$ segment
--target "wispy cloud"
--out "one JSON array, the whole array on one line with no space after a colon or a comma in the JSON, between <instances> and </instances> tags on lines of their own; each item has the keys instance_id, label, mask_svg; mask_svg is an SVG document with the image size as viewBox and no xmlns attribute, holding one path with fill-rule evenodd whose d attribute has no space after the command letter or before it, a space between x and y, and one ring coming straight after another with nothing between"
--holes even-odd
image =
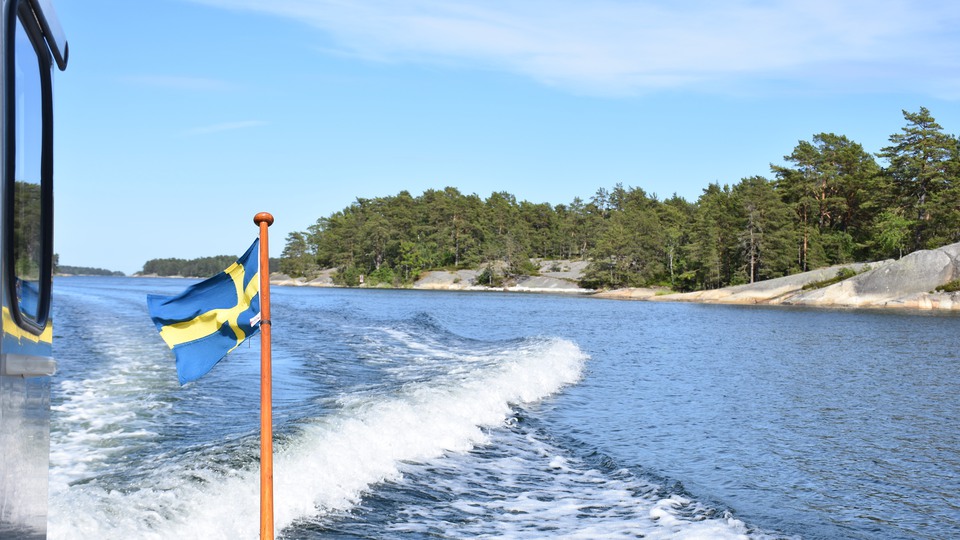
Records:
<instances>
[{"instance_id":1,"label":"wispy cloud","mask_svg":"<svg viewBox=\"0 0 960 540\"><path fill-rule=\"evenodd\" d=\"M930 94L954 93L960 85L960 3L950 0L790 0L713 2L708 0L666 1L602 0L598 1L550 0L472 2L465 0L357 0L193 0L228 9L256 11L301 21L319 29L343 52L375 61L459 64L507 71L536 79L542 83L580 92L630 94L669 89L744 91L758 84L829 91L920 91Z\"/></svg>"},{"instance_id":2,"label":"wispy cloud","mask_svg":"<svg viewBox=\"0 0 960 540\"><path fill-rule=\"evenodd\" d=\"M189 130L189 134L196 135L200 135L244 129L262 126L267 124L267 122L252 120L228 122L194 128Z\"/></svg>"},{"instance_id":3,"label":"wispy cloud","mask_svg":"<svg viewBox=\"0 0 960 540\"><path fill-rule=\"evenodd\" d=\"M179 90L194 91L219 91L228 90L232 88L231 84L225 81L209 78L197 77L162 75L135 75L122 77L121 80L127 83L142 86Z\"/></svg>"}]
</instances>

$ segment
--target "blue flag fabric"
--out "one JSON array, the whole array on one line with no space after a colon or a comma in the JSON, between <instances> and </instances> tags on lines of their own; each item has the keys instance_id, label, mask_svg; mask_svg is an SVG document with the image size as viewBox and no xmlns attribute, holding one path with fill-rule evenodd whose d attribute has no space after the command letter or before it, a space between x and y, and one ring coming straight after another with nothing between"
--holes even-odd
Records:
<instances>
[{"instance_id":1,"label":"blue flag fabric","mask_svg":"<svg viewBox=\"0 0 960 540\"><path fill-rule=\"evenodd\" d=\"M181 385L199 379L230 352L259 330L260 315L258 266L259 250L258 238L236 263L211 278L191 286L177 296L147 295L148 310L161 336L175 354L178 378Z\"/></svg>"}]
</instances>

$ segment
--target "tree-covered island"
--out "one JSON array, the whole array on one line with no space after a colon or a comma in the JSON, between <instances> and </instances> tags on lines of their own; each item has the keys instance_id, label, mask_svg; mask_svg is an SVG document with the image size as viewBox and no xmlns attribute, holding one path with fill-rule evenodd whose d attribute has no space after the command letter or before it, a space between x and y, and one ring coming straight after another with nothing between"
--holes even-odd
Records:
<instances>
[{"instance_id":1,"label":"tree-covered island","mask_svg":"<svg viewBox=\"0 0 960 540\"><path fill-rule=\"evenodd\" d=\"M415 196L404 190L396 195L358 200L303 231L288 234L278 269L288 275L309 277L322 268L336 268L335 280L343 285L384 283L396 286L412 283L423 270L477 268L491 284L508 276L534 273L531 258L590 260L580 285L591 289L662 285L680 291L714 288L777 277L834 264L895 258L919 249L932 248L960 240L960 150L957 137L946 133L925 107L916 112L902 111L907 125L889 138L890 144L873 155L845 136L823 132L799 143L785 159L787 166L771 166L773 178L747 177L732 186L710 183L695 203L673 196L662 200L640 188L617 186L597 190L589 199L554 205L519 201L507 192L494 192L485 199L449 187Z\"/></svg>"},{"instance_id":2,"label":"tree-covered island","mask_svg":"<svg viewBox=\"0 0 960 540\"><path fill-rule=\"evenodd\" d=\"M801 142L784 159L786 166L771 165L772 178L758 176L742 179L734 185L709 184L694 203L675 195L664 199L634 187L600 188L586 200L577 197L568 204L530 203L505 192L494 192L484 199L451 187L428 190L416 197L404 190L395 195L357 200L346 208L320 219L305 231L289 233L281 259L271 267L293 277L313 277L323 269L335 268L334 281L341 285L410 285L426 270L478 269L478 284L498 285L511 278L533 274L539 269L530 259L589 260L579 285L591 289L661 286L680 291L711 289L779 277L836 264L887 259L960 241L960 141L942 129L925 107L916 112L903 111L905 126L876 154L867 153L861 145L839 134L821 133ZM203 276L221 270L233 260L210 257L201 261L153 260L145 264L143 274Z\"/></svg>"}]
</instances>

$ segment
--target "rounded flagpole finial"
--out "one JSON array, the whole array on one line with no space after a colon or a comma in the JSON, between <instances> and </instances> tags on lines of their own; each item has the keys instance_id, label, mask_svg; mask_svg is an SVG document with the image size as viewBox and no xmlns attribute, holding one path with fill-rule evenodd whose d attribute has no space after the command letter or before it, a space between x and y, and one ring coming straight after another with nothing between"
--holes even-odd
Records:
<instances>
[{"instance_id":1,"label":"rounded flagpole finial","mask_svg":"<svg viewBox=\"0 0 960 540\"><path fill-rule=\"evenodd\" d=\"M274 217L270 213L266 212L260 212L254 216L254 223L258 225L265 222L268 226L272 225L274 221Z\"/></svg>"}]
</instances>

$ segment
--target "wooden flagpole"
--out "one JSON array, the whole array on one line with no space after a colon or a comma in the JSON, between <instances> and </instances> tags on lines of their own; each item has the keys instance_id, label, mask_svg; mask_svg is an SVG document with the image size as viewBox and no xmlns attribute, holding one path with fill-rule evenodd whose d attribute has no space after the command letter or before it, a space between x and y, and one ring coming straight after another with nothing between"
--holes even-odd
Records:
<instances>
[{"instance_id":1,"label":"wooden flagpole","mask_svg":"<svg viewBox=\"0 0 960 540\"><path fill-rule=\"evenodd\" d=\"M261 467L260 514L260 540L274 540L273 486L273 448L272 423L271 329L269 285L269 264L268 227L274 223L274 217L265 211L254 216L254 223L258 225L260 233L259 262L261 320L260 324L261 344L261 435L260 462Z\"/></svg>"}]
</instances>

